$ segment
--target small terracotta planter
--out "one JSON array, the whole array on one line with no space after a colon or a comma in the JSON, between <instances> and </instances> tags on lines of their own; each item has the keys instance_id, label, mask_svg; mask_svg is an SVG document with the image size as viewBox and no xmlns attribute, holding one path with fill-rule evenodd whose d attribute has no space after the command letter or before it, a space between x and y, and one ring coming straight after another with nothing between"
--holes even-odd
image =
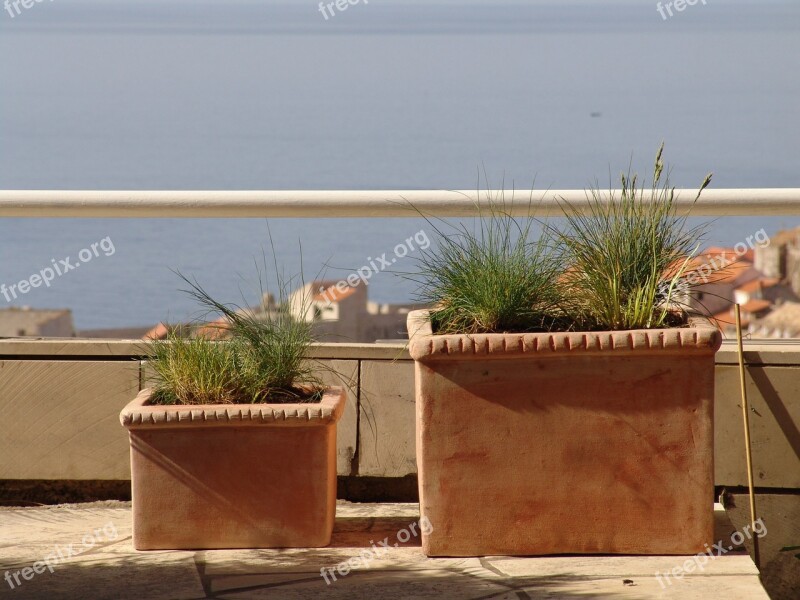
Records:
<instances>
[{"instance_id":1,"label":"small terracotta planter","mask_svg":"<svg viewBox=\"0 0 800 600\"><path fill-rule=\"evenodd\" d=\"M613 332L535 334L433 335L426 310L409 314L410 351L416 367L417 450L421 512L432 523L432 532L422 536L423 551L430 556L584 554L695 554L713 544L713 423L714 355L722 340L719 332L711 327Z\"/></svg>"},{"instance_id":2,"label":"small terracotta planter","mask_svg":"<svg viewBox=\"0 0 800 600\"><path fill-rule=\"evenodd\" d=\"M170 406L148 405L151 390L144 390L121 411L120 420L130 433L133 516L133 544L137 550L302 547L321 547L330 543L335 513L336 487L336 424L345 409L345 393L340 387L326 390L321 402L312 404L271 404Z\"/></svg>"}]
</instances>

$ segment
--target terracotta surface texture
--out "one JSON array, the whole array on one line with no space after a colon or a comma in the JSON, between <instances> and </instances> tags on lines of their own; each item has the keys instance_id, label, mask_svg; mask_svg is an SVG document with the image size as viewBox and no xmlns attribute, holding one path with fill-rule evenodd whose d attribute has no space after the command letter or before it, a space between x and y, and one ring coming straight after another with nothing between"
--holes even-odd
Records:
<instances>
[{"instance_id":1,"label":"terracotta surface texture","mask_svg":"<svg viewBox=\"0 0 800 600\"><path fill-rule=\"evenodd\" d=\"M409 314L410 352L416 363L417 451L422 515L429 519L434 530L423 538L423 550L430 556L586 554L694 554L713 544L713 429L714 355L722 340L717 329L697 328L598 333L433 336L424 311Z\"/></svg>"},{"instance_id":2,"label":"terracotta surface texture","mask_svg":"<svg viewBox=\"0 0 800 600\"><path fill-rule=\"evenodd\" d=\"M133 515L133 544L137 550L173 549L320 547L329 544L335 515L336 485L336 424L345 409L345 394L342 388L331 388L325 393L321 402L316 404L168 406L149 406L150 390L145 390L120 413L120 420L130 433Z\"/></svg>"}]
</instances>

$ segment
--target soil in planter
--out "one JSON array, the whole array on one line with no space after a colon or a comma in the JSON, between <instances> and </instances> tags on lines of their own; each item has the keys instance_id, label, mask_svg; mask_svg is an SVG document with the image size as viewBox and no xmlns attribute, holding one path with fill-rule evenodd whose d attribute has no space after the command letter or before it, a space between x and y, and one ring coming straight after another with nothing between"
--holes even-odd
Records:
<instances>
[{"instance_id":1,"label":"soil in planter","mask_svg":"<svg viewBox=\"0 0 800 600\"><path fill-rule=\"evenodd\" d=\"M275 404L289 404L296 403L300 404L321 402L324 392L323 388L297 387L273 390L255 400L249 395L244 394L231 398L230 404L252 404L256 403ZM216 402L209 402L199 396L192 401L179 402L175 397L167 392L156 390L148 404L155 405L199 405L216 404Z\"/></svg>"}]
</instances>

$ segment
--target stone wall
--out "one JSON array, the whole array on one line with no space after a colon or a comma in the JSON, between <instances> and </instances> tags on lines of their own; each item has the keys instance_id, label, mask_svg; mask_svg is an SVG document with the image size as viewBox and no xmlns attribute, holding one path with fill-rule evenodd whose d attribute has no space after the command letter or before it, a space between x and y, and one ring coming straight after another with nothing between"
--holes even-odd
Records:
<instances>
[{"instance_id":1,"label":"stone wall","mask_svg":"<svg viewBox=\"0 0 800 600\"><path fill-rule=\"evenodd\" d=\"M0 481L121 481L129 478L128 440L118 420L119 411L144 385L146 370L138 341L26 340L0 340ZM313 350L324 380L348 386L348 404L338 434L338 467L340 476L378 484L381 479L394 478L405 482L416 473L414 425L414 384L413 363L402 345L380 344L320 344ZM800 490L800 345L790 341L746 345L752 445L756 485L761 488ZM726 342L717 356L715 419L716 444L715 473L718 486L741 487L747 484L737 361L734 345Z\"/></svg>"}]
</instances>

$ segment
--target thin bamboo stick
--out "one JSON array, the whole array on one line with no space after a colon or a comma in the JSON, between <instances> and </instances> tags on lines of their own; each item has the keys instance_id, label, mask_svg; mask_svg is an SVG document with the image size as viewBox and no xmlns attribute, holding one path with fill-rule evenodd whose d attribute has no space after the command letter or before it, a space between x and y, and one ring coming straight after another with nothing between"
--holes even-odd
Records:
<instances>
[{"instance_id":1,"label":"thin bamboo stick","mask_svg":"<svg viewBox=\"0 0 800 600\"><path fill-rule=\"evenodd\" d=\"M735 305L735 316L737 336L740 381L742 400L742 410L743 418L748 482L750 505L750 519L751 531L755 531L756 515L756 503L754 490L752 460L752 452L750 436L748 400L747 401L745 370L743 348L740 310L740 306L737 302ZM753 536L754 561L758 569L760 567L760 561L758 540L758 536Z\"/></svg>"}]
</instances>

